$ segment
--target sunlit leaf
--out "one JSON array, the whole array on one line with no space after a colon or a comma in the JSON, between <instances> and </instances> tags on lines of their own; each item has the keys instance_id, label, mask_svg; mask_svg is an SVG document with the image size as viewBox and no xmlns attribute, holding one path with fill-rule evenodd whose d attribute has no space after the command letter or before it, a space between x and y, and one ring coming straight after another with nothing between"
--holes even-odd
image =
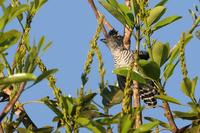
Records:
<instances>
[{"instance_id":1,"label":"sunlit leaf","mask_svg":"<svg viewBox=\"0 0 200 133\"><path fill-rule=\"evenodd\" d=\"M122 13L125 19L128 26L132 28L133 28L134 24L134 17L132 13L127 6L123 4L119 4L119 6L122 11Z\"/></svg>"},{"instance_id":2,"label":"sunlit leaf","mask_svg":"<svg viewBox=\"0 0 200 133\"><path fill-rule=\"evenodd\" d=\"M164 95L156 95L155 98L163 100L169 102L173 103L178 104L180 105L181 103L176 99L172 97Z\"/></svg>"},{"instance_id":3,"label":"sunlit leaf","mask_svg":"<svg viewBox=\"0 0 200 133\"><path fill-rule=\"evenodd\" d=\"M89 120L88 118L80 117L75 120L75 121L80 124L80 126L86 127L87 128L93 132L96 133L106 133L106 131L104 127L100 124L98 122Z\"/></svg>"},{"instance_id":4,"label":"sunlit leaf","mask_svg":"<svg viewBox=\"0 0 200 133\"><path fill-rule=\"evenodd\" d=\"M13 45L16 44L20 37L20 32L16 30L10 30L10 31L3 33L1 33L0 38L0 53L4 52L4 51Z\"/></svg>"},{"instance_id":5,"label":"sunlit leaf","mask_svg":"<svg viewBox=\"0 0 200 133\"><path fill-rule=\"evenodd\" d=\"M154 44L152 49L153 57L154 61L160 66L162 66L166 61L169 55L170 48L169 43L163 44L160 42L158 42Z\"/></svg>"},{"instance_id":6,"label":"sunlit leaf","mask_svg":"<svg viewBox=\"0 0 200 133\"><path fill-rule=\"evenodd\" d=\"M128 133L128 132L131 128L134 122L133 117L132 119L131 115L125 115L121 118L120 123L120 132L123 133Z\"/></svg>"},{"instance_id":7,"label":"sunlit leaf","mask_svg":"<svg viewBox=\"0 0 200 133\"><path fill-rule=\"evenodd\" d=\"M30 50L30 52L29 52L27 57L25 63L24 71L30 73L34 72L34 70L35 70L37 65L36 61L38 54L38 52L37 47L33 46Z\"/></svg>"},{"instance_id":8,"label":"sunlit leaf","mask_svg":"<svg viewBox=\"0 0 200 133\"><path fill-rule=\"evenodd\" d=\"M57 69L52 69L48 70L44 72L40 75L39 75L33 84L28 87L29 88L37 84L42 81L42 80L55 73L59 70Z\"/></svg>"},{"instance_id":9,"label":"sunlit leaf","mask_svg":"<svg viewBox=\"0 0 200 133\"><path fill-rule=\"evenodd\" d=\"M165 80L168 80L171 76L173 74L174 70L178 63L178 62L175 64L171 63L166 65L166 66L163 73Z\"/></svg>"},{"instance_id":10,"label":"sunlit leaf","mask_svg":"<svg viewBox=\"0 0 200 133\"><path fill-rule=\"evenodd\" d=\"M32 81L36 80L36 79L35 75L34 75L30 73L20 73L12 75L6 77L0 78L0 85L6 84L10 84L23 82Z\"/></svg>"},{"instance_id":11,"label":"sunlit leaf","mask_svg":"<svg viewBox=\"0 0 200 133\"><path fill-rule=\"evenodd\" d=\"M120 123L119 122L119 120L121 116L121 113L119 113L117 114L112 117L107 117L96 120L97 122L103 125L107 125Z\"/></svg>"},{"instance_id":12,"label":"sunlit leaf","mask_svg":"<svg viewBox=\"0 0 200 133\"><path fill-rule=\"evenodd\" d=\"M53 127L49 126L44 126L46 127L39 128L34 130L34 132L41 133L49 133L53 131ZM17 128L18 133L32 133L33 131L29 129L23 128Z\"/></svg>"},{"instance_id":13,"label":"sunlit leaf","mask_svg":"<svg viewBox=\"0 0 200 133\"><path fill-rule=\"evenodd\" d=\"M38 12L38 10L48 1L46 0L34 0L32 3L31 8L31 12L34 13Z\"/></svg>"},{"instance_id":14,"label":"sunlit leaf","mask_svg":"<svg viewBox=\"0 0 200 133\"><path fill-rule=\"evenodd\" d=\"M192 87L192 83L190 79L188 78L187 78L183 79L183 81L181 83L181 88L185 95L189 97L192 97L190 95Z\"/></svg>"},{"instance_id":15,"label":"sunlit leaf","mask_svg":"<svg viewBox=\"0 0 200 133\"><path fill-rule=\"evenodd\" d=\"M144 119L145 119L152 122L158 121L160 126L161 126L167 129L171 129L170 128L169 124L154 118L150 117L144 117Z\"/></svg>"},{"instance_id":16,"label":"sunlit leaf","mask_svg":"<svg viewBox=\"0 0 200 133\"><path fill-rule=\"evenodd\" d=\"M140 127L136 129L133 133L143 133L151 131L152 129L158 125L159 125L159 121L155 121L153 122L141 125Z\"/></svg>"},{"instance_id":17,"label":"sunlit leaf","mask_svg":"<svg viewBox=\"0 0 200 133\"><path fill-rule=\"evenodd\" d=\"M37 101L44 103L42 104L44 104L55 113L58 117L62 118L63 116L62 112L57 108L57 103L56 102L49 99L49 97L45 97Z\"/></svg>"},{"instance_id":18,"label":"sunlit leaf","mask_svg":"<svg viewBox=\"0 0 200 133\"><path fill-rule=\"evenodd\" d=\"M165 4L169 1L167 0L162 0L158 3L157 3L155 7L160 6L166 5Z\"/></svg>"},{"instance_id":19,"label":"sunlit leaf","mask_svg":"<svg viewBox=\"0 0 200 133\"><path fill-rule=\"evenodd\" d=\"M0 73L2 73L4 69L4 64L0 63Z\"/></svg>"},{"instance_id":20,"label":"sunlit leaf","mask_svg":"<svg viewBox=\"0 0 200 133\"><path fill-rule=\"evenodd\" d=\"M154 25L152 30L155 31L161 28L174 22L180 19L181 18L183 17L180 16L172 16L165 18L158 22Z\"/></svg>"},{"instance_id":21,"label":"sunlit leaf","mask_svg":"<svg viewBox=\"0 0 200 133\"><path fill-rule=\"evenodd\" d=\"M109 2L108 4L108 1L104 0L99 0L100 4L111 14L119 21L124 25L126 25L126 21L121 13L122 12L117 11L116 8L118 8L118 4L116 5L113 4L112 6Z\"/></svg>"},{"instance_id":22,"label":"sunlit leaf","mask_svg":"<svg viewBox=\"0 0 200 133\"><path fill-rule=\"evenodd\" d=\"M109 0L111 1L103 0L99 0L100 4L110 13L119 21L125 26L128 25L128 26L133 28L134 24L133 23L134 17L132 13L127 6L120 4L118 4L116 0Z\"/></svg>"},{"instance_id":23,"label":"sunlit leaf","mask_svg":"<svg viewBox=\"0 0 200 133\"><path fill-rule=\"evenodd\" d=\"M154 7L154 8L150 10L149 15L147 19L147 24L150 26L155 23L161 18L164 13L165 13L166 9L164 6L156 6L158 7Z\"/></svg>"},{"instance_id":24,"label":"sunlit leaf","mask_svg":"<svg viewBox=\"0 0 200 133\"><path fill-rule=\"evenodd\" d=\"M5 9L3 16L0 18L0 29L3 29L7 23L11 22L13 19L21 15L21 14L29 9L29 6L25 4L20 4L22 5L16 6L14 7L10 6L6 8Z\"/></svg>"},{"instance_id":25,"label":"sunlit leaf","mask_svg":"<svg viewBox=\"0 0 200 133\"><path fill-rule=\"evenodd\" d=\"M192 112L183 112L177 111L173 111L173 112L177 118L180 118L188 120L194 120L198 119L198 113Z\"/></svg>"},{"instance_id":26,"label":"sunlit leaf","mask_svg":"<svg viewBox=\"0 0 200 133\"><path fill-rule=\"evenodd\" d=\"M90 103L97 94L98 93L92 93L88 94L82 97L77 99L76 101L78 105L84 106Z\"/></svg>"},{"instance_id":27,"label":"sunlit leaf","mask_svg":"<svg viewBox=\"0 0 200 133\"><path fill-rule=\"evenodd\" d=\"M125 78L128 74L129 71L131 75L131 79L134 80L135 80L141 83L146 84L146 80L144 79L142 75L141 75L137 72L133 71L128 67L123 67L115 69L113 71L114 74L122 75L120 76L125 76Z\"/></svg>"},{"instance_id":28,"label":"sunlit leaf","mask_svg":"<svg viewBox=\"0 0 200 133\"><path fill-rule=\"evenodd\" d=\"M130 4L131 2L131 7L133 11L135 16L139 13L139 6L136 1L137 0L131 0Z\"/></svg>"},{"instance_id":29,"label":"sunlit leaf","mask_svg":"<svg viewBox=\"0 0 200 133\"><path fill-rule=\"evenodd\" d=\"M47 43L45 47L44 47L42 51L45 52L52 46L52 41L51 41Z\"/></svg>"},{"instance_id":30,"label":"sunlit leaf","mask_svg":"<svg viewBox=\"0 0 200 133\"><path fill-rule=\"evenodd\" d=\"M194 79L192 79L191 83L192 81L192 86L190 94L190 96L194 98L194 94L195 92L196 86L198 79L197 75Z\"/></svg>"},{"instance_id":31,"label":"sunlit leaf","mask_svg":"<svg viewBox=\"0 0 200 133\"><path fill-rule=\"evenodd\" d=\"M142 68L145 75L150 78L155 80L159 79L160 73L160 69L157 63L152 61L142 60L140 60L139 63L141 67Z\"/></svg>"},{"instance_id":32,"label":"sunlit leaf","mask_svg":"<svg viewBox=\"0 0 200 133\"><path fill-rule=\"evenodd\" d=\"M12 19L10 21L20 15L24 12L28 10L29 10L29 5L23 4L20 5L12 8L14 9L10 10L12 11L10 15L10 18L8 19Z\"/></svg>"},{"instance_id":33,"label":"sunlit leaf","mask_svg":"<svg viewBox=\"0 0 200 133\"><path fill-rule=\"evenodd\" d=\"M40 50L44 44L45 42L45 36L42 36L40 39L39 43L38 44L38 51L40 51Z\"/></svg>"}]
</instances>

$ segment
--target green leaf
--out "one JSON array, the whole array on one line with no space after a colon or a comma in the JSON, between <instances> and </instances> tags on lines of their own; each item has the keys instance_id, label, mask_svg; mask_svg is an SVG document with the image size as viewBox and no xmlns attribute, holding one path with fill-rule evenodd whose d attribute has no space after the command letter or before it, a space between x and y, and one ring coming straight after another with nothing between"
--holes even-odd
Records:
<instances>
[{"instance_id":1,"label":"green leaf","mask_svg":"<svg viewBox=\"0 0 200 133\"><path fill-rule=\"evenodd\" d=\"M29 10L29 5L23 4L20 5L15 7L13 7L11 11L12 11L9 18L10 20L8 21L10 21L15 18L22 14L24 12L28 10Z\"/></svg>"},{"instance_id":2,"label":"green leaf","mask_svg":"<svg viewBox=\"0 0 200 133\"><path fill-rule=\"evenodd\" d=\"M76 102L77 102L77 106L78 105L84 106L90 103L97 94L98 93L92 93L88 94L82 97L78 98Z\"/></svg>"},{"instance_id":3,"label":"green leaf","mask_svg":"<svg viewBox=\"0 0 200 133\"><path fill-rule=\"evenodd\" d=\"M45 52L51 47L52 43L52 41L51 41L49 42L48 42L44 48L43 47L42 51Z\"/></svg>"},{"instance_id":4,"label":"green leaf","mask_svg":"<svg viewBox=\"0 0 200 133\"><path fill-rule=\"evenodd\" d=\"M126 24L131 28L135 27L134 26L134 17L132 13L127 6L123 4L119 4L120 10L121 10L125 20L126 20Z\"/></svg>"},{"instance_id":5,"label":"green leaf","mask_svg":"<svg viewBox=\"0 0 200 133\"><path fill-rule=\"evenodd\" d=\"M63 116L62 112L57 108L57 103L56 102L49 99L49 97L45 97L37 101L44 103L42 104L44 104L50 109L60 118L64 117Z\"/></svg>"},{"instance_id":6,"label":"green leaf","mask_svg":"<svg viewBox=\"0 0 200 133\"><path fill-rule=\"evenodd\" d=\"M158 7L154 7L154 8L150 10L149 15L147 19L147 24L150 26L155 23L161 18L164 13L165 13L166 9L164 6L156 6Z\"/></svg>"},{"instance_id":7,"label":"green leaf","mask_svg":"<svg viewBox=\"0 0 200 133\"><path fill-rule=\"evenodd\" d=\"M133 11L135 16L137 16L137 15L139 12L139 8L140 8L136 1L137 0L131 0L131 5L132 11Z\"/></svg>"},{"instance_id":8,"label":"green leaf","mask_svg":"<svg viewBox=\"0 0 200 133\"><path fill-rule=\"evenodd\" d=\"M164 95L156 95L155 98L163 100L169 102L181 105L181 103L176 99L172 97Z\"/></svg>"},{"instance_id":9,"label":"green leaf","mask_svg":"<svg viewBox=\"0 0 200 133\"><path fill-rule=\"evenodd\" d=\"M72 97L64 97L65 103L67 105L63 105L68 108L67 109L68 115L72 115L72 111L74 107L73 102L73 101Z\"/></svg>"},{"instance_id":10,"label":"green leaf","mask_svg":"<svg viewBox=\"0 0 200 133\"><path fill-rule=\"evenodd\" d=\"M145 119L152 122L158 121L160 126L161 126L167 129L171 129L170 128L169 124L154 118L150 117L144 117L144 119Z\"/></svg>"},{"instance_id":11,"label":"green leaf","mask_svg":"<svg viewBox=\"0 0 200 133\"><path fill-rule=\"evenodd\" d=\"M6 77L0 78L0 85L7 84L11 84L23 82L32 81L36 80L36 79L35 75L34 75L30 73L20 73L12 75Z\"/></svg>"},{"instance_id":12,"label":"green leaf","mask_svg":"<svg viewBox=\"0 0 200 133\"><path fill-rule=\"evenodd\" d=\"M121 116L121 113L119 113L115 114L115 115L111 117L107 117L100 119L96 120L97 122L103 125L117 124L119 123L119 120Z\"/></svg>"},{"instance_id":13,"label":"green leaf","mask_svg":"<svg viewBox=\"0 0 200 133\"><path fill-rule=\"evenodd\" d=\"M24 12L29 9L29 6L25 4L22 5L22 4L18 6L13 7L11 6L10 6L5 9L4 14L0 19L0 29L2 30L5 26L6 24L10 22L15 18L19 16Z\"/></svg>"},{"instance_id":14,"label":"green leaf","mask_svg":"<svg viewBox=\"0 0 200 133\"><path fill-rule=\"evenodd\" d=\"M158 80L160 76L160 69L157 63L152 61L142 60L140 60L139 63L141 67L142 68L145 75L150 78L156 80Z\"/></svg>"},{"instance_id":15,"label":"green leaf","mask_svg":"<svg viewBox=\"0 0 200 133\"><path fill-rule=\"evenodd\" d=\"M82 126L87 128L93 132L96 133L106 133L106 131L104 127L102 125L95 121L92 121L87 118L82 117L78 117L75 121L78 123Z\"/></svg>"},{"instance_id":16,"label":"green leaf","mask_svg":"<svg viewBox=\"0 0 200 133\"><path fill-rule=\"evenodd\" d=\"M194 79L192 79L191 83L192 81L192 85L190 95L193 99L194 97L194 95L196 86L198 79L197 75Z\"/></svg>"},{"instance_id":17,"label":"green leaf","mask_svg":"<svg viewBox=\"0 0 200 133\"><path fill-rule=\"evenodd\" d=\"M132 27L133 29L134 23L133 24L134 17L132 13L128 8L127 6L120 4L118 4L116 0L99 0L100 4L111 14L119 21L125 26L126 26L126 24L130 27Z\"/></svg>"},{"instance_id":18,"label":"green leaf","mask_svg":"<svg viewBox=\"0 0 200 133\"><path fill-rule=\"evenodd\" d=\"M0 38L0 53L4 52L6 50L13 45L16 44L20 37L20 32L16 30L10 30L10 31L3 33L1 33Z\"/></svg>"},{"instance_id":19,"label":"green leaf","mask_svg":"<svg viewBox=\"0 0 200 133\"><path fill-rule=\"evenodd\" d=\"M2 73L4 69L4 63L3 65L0 61L0 73Z\"/></svg>"},{"instance_id":20,"label":"green leaf","mask_svg":"<svg viewBox=\"0 0 200 133\"><path fill-rule=\"evenodd\" d=\"M53 131L53 127L49 126L44 126L46 127L39 128L34 130L34 132L41 133L49 133ZM33 131L29 129L23 128L17 128L17 131L20 133L33 133Z\"/></svg>"},{"instance_id":21,"label":"green leaf","mask_svg":"<svg viewBox=\"0 0 200 133\"><path fill-rule=\"evenodd\" d=\"M137 129L132 133L143 133L151 131L152 129L158 125L159 125L159 121L155 121L153 122L141 125L138 129Z\"/></svg>"},{"instance_id":22,"label":"green leaf","mask_svg":"<svg viewBox=\"0 0 200 133\"><path fill-rule=\"evenodd\" d=\"M192 112L183 112L177 111L173 111L173 113L174 113L176 117L183 119L190 120L194 120L198 119L198 113Z\"/></svg>"},{"instance_id":23,"label":"green leaf","mask_svg":"<svg viewBox=\"0 0 200 133\"><path fill-rule=\"evenodd\" d=\"M107 88L105 88L103 89L101 94L103 98L102 102L104 105L105 106L111 107L117 104L121 103L122 100L124 95L122 94L124 94L122 90L115 86L113 86L109 85L110 90Z\"/></svg>"},{"instance_id":24,"label":"green leaf","mask_svg":"<svg viewBox=\"0 0 200 133\"><path fill-rule=\"evenodd\" d=\"M38 52L37 47L33 46L30 50L30 52L29 52L27 57L25 63L24 71L28 73L33 73L36 68L37 65L36 60L38 56Z\"/></svg>"},{"instance_id":25,"label":"green leaf","mask_svg":"<svg viewBox=\"0 0 200 133\"><path fill-rule=\"evenodd\" d=\"M45 42L45 36L42 36L40 39L39 43L38 44L38 51L40 51L40 50L44 44Z\"/></svg>"},{"instance_id":26,"label":"green leaf","mask_svg":"<svg viewBox=\"0 0 200 133\"><path fill-rule=\"evenodd\" d=\"M168 63L172 63L177 57L179 53L179 48L180 44L179 46L180 42L180 40L173 48L170 53L170 57L169 60L170 62ZM185 45L186 47L186 45L192 38L192 34L186 34L185 41L184 47Z\"/></svg>"},{"instance_id":27,"label":"green leaf","mask_svg":"<svg viewBox=\"0 0 200 133\"><path fill-rule=\"evenodd\" d=\"M183 81L181 83L181 88L185 95L189 97L192 97L190 96L192 88L192 83L190 79L188 78L187 78L183 79Z\"/></svg>"},{"instance_id":28,"label":"green leaf","mask_svg":"<svg viewBox=\"0 0 200 133\"><path fill-rule=\"evenodd\" d=\"M34 0L32 3L31 8L31 12L35 14L36 13L37 13L42 6L48 1L46 0Z\"/></svg>"},{"instance_id":29,"label":"green leaf","mask_svg":"<svg viewBox=\"0 0 200 133\"><path fill-rule=\"evenodd\" d=\"M42 80L55 73L59 70L57 69L52 69L48 70L44 72L40 75L39 75L33 84L28 87L29 88L37 84L42 81Z\"/></svg>"},{"instance_id":30,"label":"green leaf","mask_svg":"<svg viewBox=\"0 0 200 133\"><path fill-rule=\"evenodd\" d=\"M165 18L157 23L153 26L152 31L155 31L161 28L174 22L180 19L181 18L183 17L180 16L172 16Z\"/></svg>"},{"instance_id":31,"label":"green leaf","mask_svg":"<svg viewBox=\"0 0 200 133\"><path fill-rule=\"evenodd\" d=\"M165 68L163 73L165 80L168 80L171 76L173 73L175 68L178 63L175 64L171 63L172 64L167 64Z\"/></svg>"},{"instance_id":32,"label":"green leaf","mask_svg":"<svg viewBox=\"0 0 200 133\"><path fill-rule=\"evenodd\" d=\"M155 7L160 6L166 5L165 4L169 1L167 0L162 0L158 3L157 3Z\"/></svg>"},{"instance_id":33,"label":"green leaf","mask_svg":"<svg viewBox=\"0 0 200 133\"><path fill-rule=\"evenodd\" d=\"M49 133L53 132L53 127L49 126L44 126L44 127L36 129L35 131L34 129L34 132L41 133Z\"/></svg>"},{"instance_id":34,"label":"green leaf","mask_svg":"<svg viewBox=\"0 0 200 133\"><path fill-rule=\"evenodd\" d=\"M146 80L144 79L142 75L137 72L133 71L128 67L123 67L115 69L113 71L114 74L122 75L120 76L125 76L125 78L128 74L129 71L131 75L131 80L135 80L141 83L146 84Z\"/></svg>"},{"instance_id":35,"label":"green leaf","mask_svg":"<svg viewBox=\"0 0 200 133\"><path fill-rule=\"evenodd\" d=\"M116 5L113 4L112 6L109 2L108 4L108 1L104 0L99 0L100 4L111 14L119 21L124 25L126 25L126 21L121 13L119 11L118 12L116 8L118 8L118 4Z\"/></svg>"},{"instance_id":36,"label":"green leaf","mask_svg":"<svg viewBox=\"0 0 200 133\"><path fill-rule=\"evenodd\" d=\"M130 116L132 115L123 115L123 116L120 121L120 132L123 133L128 133L128 132L131 128L133 124L134 121L132 117Z\"/></svg>"},{"instance_id":37,"label":"green leaf","mask_svg":"<svg viewBox=\"0 0 200 133\"><path fill-rule=\"evenodd\" d=\"M169 43L163 44L160 42L158 42L154 44L152 49L153 57L154 61L160 66L161 66L166 62L169 55L170 48Z\"/></svg>"}]
</instances>

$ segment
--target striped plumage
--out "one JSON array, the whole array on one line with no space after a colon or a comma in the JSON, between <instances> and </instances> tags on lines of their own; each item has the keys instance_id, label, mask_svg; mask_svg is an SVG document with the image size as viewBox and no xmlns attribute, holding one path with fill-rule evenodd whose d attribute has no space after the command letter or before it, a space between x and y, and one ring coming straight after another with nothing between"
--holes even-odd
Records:
<instances>
[{"instance_id":1,"label":"striped plumage","mask_svg":"<svg viewBox=\"0 0 200 133\"><path fill-rule=\"evenodd\" d=\"M111 30L107 39L102 39L102 40L109 48L113 57L115 68L125 67L129 67L133 62L134 64L133 51L129 50L123 48L123 37L119 35L118 35L117 31L113 30ZM147 83L148 84L139 84L139 86L140 98L149 106L153 107L157 104L157 100L154 97L157 93L156 89L152 81L148 80ZM118 84L121 89L123 89L125 86L126 81L126 77L118 75L117 76ZM145 52L140 52L139 55L140 59L146 59L146 61L149 57L147 53Z\"/></svg>"}]
</instances>

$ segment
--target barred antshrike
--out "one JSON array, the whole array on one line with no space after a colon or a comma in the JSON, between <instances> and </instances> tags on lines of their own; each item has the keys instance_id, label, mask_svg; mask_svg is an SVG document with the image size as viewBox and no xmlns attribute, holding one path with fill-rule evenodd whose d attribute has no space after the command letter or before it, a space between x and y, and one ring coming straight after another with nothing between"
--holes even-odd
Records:
<instances>
[{"instance_id":1,"label":"barred antshrike","mask_svg":"<svg viewBox=\"0 0 200 133\"><path fill-rule=\"evenodd\" d=\"M134 62L134 51L128 50L123 47L123 36L119 35L117 31L113 29L113 30L110 31L107 38L105 39L101 39L101 41L105 43L108 47L110 50L114 60L115 68L126 67L130 67ZM155 107L155 106L157 103L157 101L154 96L158 93L152 81L148 80L147 79L147 84L143 84L139 83L139 89L140 97L148 106ZM118 75L117 76L118 84L120 89L125 89L126 77ZM143 51L140 51L139 54L139 58L142 59L148 60L149 56L147 52ZM132 84L131 86L133 86Z\"/></svg>"}]
</instances>

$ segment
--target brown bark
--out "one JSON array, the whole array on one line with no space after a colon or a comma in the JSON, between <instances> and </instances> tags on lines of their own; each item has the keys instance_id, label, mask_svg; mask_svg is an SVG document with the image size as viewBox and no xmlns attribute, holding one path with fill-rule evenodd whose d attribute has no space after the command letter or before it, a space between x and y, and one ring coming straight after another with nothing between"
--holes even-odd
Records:
<instances>
[{"instance_id":1,"label":"brown bark","mask_svg":"<svg viewBox=\"0 0 200 133\"><path fill-rule=\"evenodd\" d=\"M168 120L170 126L173 133L178 133L178 129L175 122L170 108L168 103L164 101L163 103L163 107L165 112L165 115Z\"/></svg>"}]
</instances>

